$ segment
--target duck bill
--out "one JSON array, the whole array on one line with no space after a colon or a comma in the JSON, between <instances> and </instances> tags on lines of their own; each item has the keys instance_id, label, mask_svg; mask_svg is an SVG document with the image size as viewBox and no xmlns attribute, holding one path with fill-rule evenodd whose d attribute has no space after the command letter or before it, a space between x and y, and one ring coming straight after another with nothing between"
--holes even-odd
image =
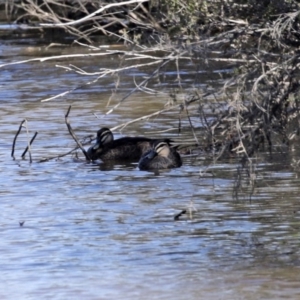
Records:
<instances>
[{"instance_id":1,"label":"duck bill","mask_svg":"<svg viewBox=\"0 0 300 300\"><path fill-rule=\"evenodd\" d=\"M94 150L96 150L100 148L100 143L96 143L92 148Z\"/></svg>"}]
</instances>

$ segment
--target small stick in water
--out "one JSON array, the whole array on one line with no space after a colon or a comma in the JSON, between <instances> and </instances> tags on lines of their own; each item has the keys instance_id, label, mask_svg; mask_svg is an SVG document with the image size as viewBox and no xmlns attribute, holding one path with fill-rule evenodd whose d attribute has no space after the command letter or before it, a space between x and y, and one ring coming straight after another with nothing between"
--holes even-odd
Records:
<instances>
[{"instance_id":1,"label":"small stick in water","mask_svg":"<svg viewBox=\"0 0 300 300\"><path fill-rule=\"evenodd\" d=\"M15 148L15 144L18 136L22 128L24 121L25 123L25 118L21 123L17 132L14 138L13 144L12 147L12 151L11 155L13 158L14 159L15 159L14 154Z\"/></svg>"},{"instance_id":2,"label":"small stick in water","mask_svg":"<svg viewBox=\"0 0 300 300\"><path fill-rule=\"evenodd\" d=\"M52 157L44 158L38 161L40 163L49 161L53 159L57 159L68 155L77 150L79 148L77 147L71 150L66 153L58 155Z\"/></svg>"},{"instance_id":3,"label":"small stick in water","mask_svg":"<svg viewBox=\"0 0 300 300\"><path fill-rule=\"evenodd\" d=\"M175 215L174 220L177 221L178 221L180 217L184 214L186 214L187 211L186 210L182 210L181 212Z\"/></svg>"},{"instance_id":4,"label":"small stick in water","mask_svg":"<svg viewBox=\"0 0 300 300\"><path fill-rule=\"evenodd\" d=\"M77 144L78 146L82 151L86 158L86 160L90 161L90 159L87 152L86 151L83 147L82 145L76 136L69 122L68 117L69 114L71 109L71 105L70 105L67 112L65 116L65 122L69 131L70 134L73 138Z\"/></svg>"},{"instance_id":5,"label":"small stick in water","mask_svg":"<svg viewBox=\"0 0 300 300\"><path fill-rule=\"evenodd\" d=\"M57 159L68 155L72 153L78 149L80 147L76 146L75 148L65 153L50 157L46 158L44 158L38 161L40 163L49 161L53 159ZM84 138L85 142L81 142L84 144L82 145L87 145L91 143L94 139L93 140L93 135L89 135L85 137Z\"/></svg>"},{"instance_id":6,"label":"small stick in water","mask_svg":"<svg viewBox=\"0 0 300 300\"><path fill-rule=\"evenodd\" d=\"M30 147L31 146L36 137L38 133L39 132L35 132L34 136L32 138L29 143ZM24 151L22 155L20 156L23 158L24 158L29 148L28 146L27 146Z\"/></svg>"},{"instance_id":7,"label":"small stick in water","mask_svg":"<svg viewBox=\"0 0 300 300\"><path fill-rule=\"evenodd\" d=\"M30 163L32 163L32 159L31 150L29 139L29 134L27 122L27 119L25 119L25 123L27 138L27 144L28 150L30 161Z\"/></svg>"}]
</instances>

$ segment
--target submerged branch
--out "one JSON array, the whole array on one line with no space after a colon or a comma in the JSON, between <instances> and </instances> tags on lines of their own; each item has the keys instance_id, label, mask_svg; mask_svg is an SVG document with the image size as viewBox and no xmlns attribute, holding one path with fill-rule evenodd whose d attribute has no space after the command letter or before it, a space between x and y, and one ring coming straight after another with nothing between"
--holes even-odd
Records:
<instances>
[{"instance_id":1,"label":"submerged branch","mask_svg":"<svg viewBox=\"0 0 300 300\"><path fill-rule=\"evenodd\" d=\"M23 158L24 158L26 154L29 149L29 148L32 144L36 137L38 133L39 132L35 132L34 136L32 138L29 143L29 144L25 149L21 156Z\"/></svg>"},{"instance_id":2,"label":"submerged branch","mask_svg":"<svg viewBox=\"0 0 300 300\"><path fill-rule=\"evenodd\" d=\"M26 134L27 136L27 147L25 148L28 148L29 158L30 163L32 163L32 158L31 149L31 145L29 139L29 134L27 120L25 119Z\"/></svg>"},{"instance_id":3,"label":"submerged branch","mask_svg":"<svg viewBox=\"0 0 300 300\"><path fill-rule=\"evenodd\" d=\"M14 154L16 141L19 134L22 128L25 121L25 118L20 124L17 132L15 136L13 142L12 147L11 158L12 156L15 161L15 159Z\"/></svg>"},{"instance_id":4,"label":"submerged branch","mask_svg":"<svg viewBox=\"0 0 300 300\"><path fill-rule=\"evenodd\" d=\"M82 151L87 161L89 161L91 160L87 152L83 147L81 143L76 136L69 122L68 117L69 114L71 109L71 105L70 105L67 112L65 116L65 122L67 126L68 130L70 134L77 144L78 146Z\"/></svg>"},{"instance_id":5,"label":"submerged branch","mask_svg":"<svg viewBox=\"0 0 300 300\"><path fill-rule=\"evenodd\" d=\"M38 161L39 163L44 162L45 162L49 161L53 159L57 159L68 155L72 153L78 149L80 148L78 147L75 148L63 154L61 154L54 156L42 159Z\"/></svg>"},{"instance_id":6,"label":"submerged branch","mask_svg":"<svg viewBox=\"0 0 300 300\"><path fill-rule=\"evenodd\" d=\"M76 147L69 151L65 153L49 157L44 158L39 160L38 162L40 163L42 162L46 162L51 160L56 159L67 156L67 155L71 154L80 148L78 147L80 146L76 146ZM90 144L93 140L94 140L92 135L89 135L84 138L85 139L89 138L88 139L88 141L81 142L81 144L86 145Z\"/></svg>"}]
</instances>

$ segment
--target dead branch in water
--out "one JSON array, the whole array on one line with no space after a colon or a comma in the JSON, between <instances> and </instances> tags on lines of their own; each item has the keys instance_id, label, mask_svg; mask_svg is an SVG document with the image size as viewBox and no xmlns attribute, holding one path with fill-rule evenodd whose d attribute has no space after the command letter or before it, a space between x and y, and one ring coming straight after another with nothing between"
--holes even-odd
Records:
<instances>
[{"instance_id":1,"label":"dead branch in water","mask_svg":"<svg viewBox=\"0 0 300 300\"><path fill-rule=\"evenodd\" d=\"M11 158L12 156L15 161L15 159L14 154L16 141L19 134L25 121L25 119L24 119L19 126L18 130L14 138L12 147Z\"/></svg>"},{"instance_id":2,"label":"dead branch in water","mask_svg":"<svg viewBox=\"0 0 300 300\"><path fill-rule=\"evenodd\" d=\"M177 221L179 221L179 219L182 215L186 214L187 210L185 209L181 211L174 216L174 220Z\"/></svg>"},{"instance_id":3,"label":"dead branch in water","mask_svg":"<svg viewBox=\"0 0 300 300\"><path fill-rule=\"evenodd\" d=\"M29 143L29 145L28 147L28 144L21 156L23 158L24 158L28 150L29 150L29 146L30 146L31 146L36 137L38 133L39 132L35 132L34 136L32 138Z\"/></svg>"},{"instance_id":4,"label":"dead branch in water","mask_svg":"<svg viewBox=\"0 0 300 300\"><path fill-rule=\"evenodd\" d=\"M72 153L78 149L80 147L77 147L63 154L58 155L51 157L45 158L38 161L40 163L49 161L53 159L57 159L68 155Z\"/></svg>"},{"instance_id":5,"label":"dead branch in water","mask_svg":"<svg viewBox=\"0 0 300 300\"><path fill-rule=\"evenodd\" d=\"M69 122L68 117L69 114L71 109L71 105L70 105L67 112L65 116L65 122L67 126L68 130L70 134L77 144L78 146L82 151L87 161L89 161L91 160L88 155L88 154L84 148L83 147L81 143L76 136Z\"/></svg>"},{"instance_id":6,"label":"dead branch in water","mask_svg":"<svg viewBox=\"0 0 300 300\"><path fill-rule=\"evenodd\" d=\"M76 147L69 151L65 153L49 157L44 158L39 160L38 162L40 163L49 161L54 159L58 159L59 158L64 157L73 153L80 148L78 147L80 146L76 146ZM89 145L94 139L93 140L93 135L89 135L83 138L85 139L80 143L83 145Z\"/></svg>"},{"instance_id":7,"label":"dead branch in water","mask_svg":"<svg viewBox=\"0 0 300 300\"><path fill-rule=\"evenodd\" d=\"M19 134L20 134L22 127L24 127L23 123L24 124L25 123L26 132L27 136L27 145L24 151L21 156L22 158L23 159L28 150L30 163L32 163L31 147L30 147L35 139L38 133L39 132L35 132L34 136L32 137L30 141L29 140L28 136L29 136L28 128L27 124L27 120L25 118L20 124L20 125L16 134L14 138L13 144L12 147L12 151L11 155L15 160L14 154L16 141Z\"/></svg>"},{"instance_id":8,"label":"dead branch in water","mask_svg":"<svg viewBox=\"0 0 300 300\"><path fill-rule=\"evenodd\" d=\"M32 162L32 158L31 149L31 145L29 139L29 134L27 120L25 119L26 134L27 138L27 145L29 156L29 160L31 164Z\"/></svg>"}]
</instances>

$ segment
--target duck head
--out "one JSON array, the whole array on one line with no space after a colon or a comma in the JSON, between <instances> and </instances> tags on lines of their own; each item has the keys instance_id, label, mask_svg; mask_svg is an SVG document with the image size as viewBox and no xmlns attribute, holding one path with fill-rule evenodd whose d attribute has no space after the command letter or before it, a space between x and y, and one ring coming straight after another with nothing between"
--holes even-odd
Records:
<instances>
[{"instance_id":1,"label":"duck head","mask_svg":"<svg viewBox=\"0 0 300 300\"><path fill-rule=\"evenodd\" d=\"M94 150L96 150L113 141L114 139L112 132L107 128L101 128L97 133L97 139L95 145L91 148Z\"/></svg>"}]
</instances>

